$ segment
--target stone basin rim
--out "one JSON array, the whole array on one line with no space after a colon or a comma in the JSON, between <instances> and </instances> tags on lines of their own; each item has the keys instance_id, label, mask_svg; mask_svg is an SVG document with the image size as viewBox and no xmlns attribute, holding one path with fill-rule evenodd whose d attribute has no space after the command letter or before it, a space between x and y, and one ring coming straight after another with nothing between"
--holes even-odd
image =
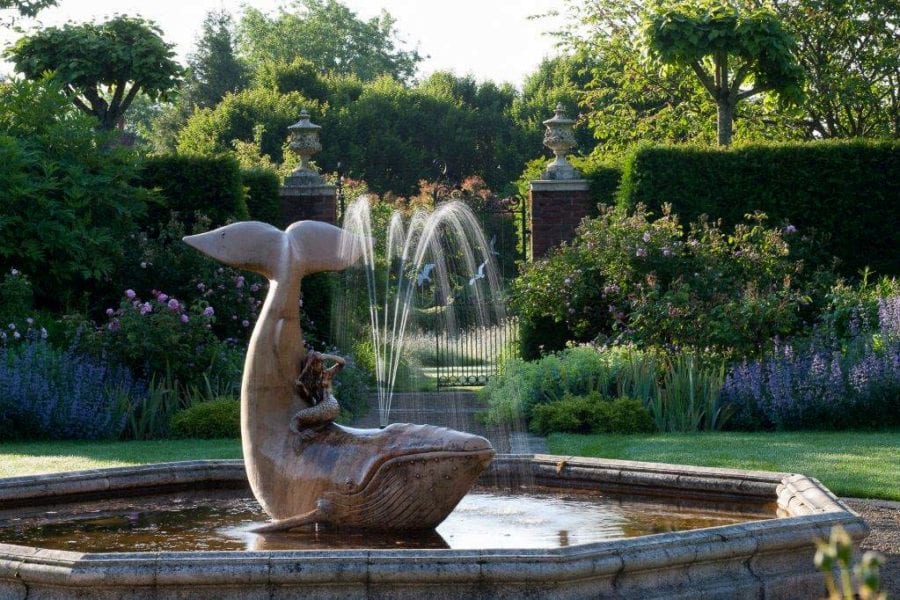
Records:
<instances>
[{"instance_id":1,"label":"stone basin rim","mask_svg":"<svg viewBox=\"0 0 900 600\"><path fill-rule=\"evenodd\" d=\"M677 597L670 589L655 596L640 585L658 572L671 579L678 569L693 573L691 583L698 589L717 589L723 576L742 586L803 586L814 591L819 575L811 565L812 540L827 537L832 526L842 525L857 543L869 531L863 520L816 480L798 474L699 467L550 455L499 455L482 480L526 467L540 485L551 483L562 491L589 486L645 489L651 485L668 486L674 496L715 484L714 497L741 497L752 503L774 502L783 516L766 520L592 543L554 549L416 550L286 550L87 553L5 544L0 539L0 597L6 584L76 589L134 586L156 591L198 587L213 597L227 597L220 589L247 586L257 590L275 585L296 590L308 585L369 590L379 586L408 586L423 593L434 585L459 584L459 597L465 597L479 586L546 586L549 578L555 584L547 598L570 587L605 585L622 590L622 597ZM246 480L241 459L167 463L0 479L0 511L17 502L36 502L145 490L149 493L203 482L212 486ZM809 551L808 570L790 577L782 574L784 562ZM696 575L701 566L726 574ZM559 597L589 597L576 591ZM766 581L766 568L775 573Z\"/></svg>"}]
</instances>

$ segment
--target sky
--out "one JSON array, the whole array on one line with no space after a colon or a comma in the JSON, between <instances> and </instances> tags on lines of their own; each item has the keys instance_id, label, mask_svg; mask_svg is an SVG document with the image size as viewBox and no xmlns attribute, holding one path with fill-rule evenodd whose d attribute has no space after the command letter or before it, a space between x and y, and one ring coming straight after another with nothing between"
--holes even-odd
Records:
<instances>
[{"instance_id":1,"label":"sky","mask_svg":"<svg viewBox=\"0 0 900 600\"><path fill-rule=\"evenodd\" d=\"M366 19L377 16L384 8L395 18L400 39L406 42L406 49L417 48L420 54L429 56L420 65L420 74L424 77L437 70L449 70L460 76L472 75L479 81L509 82L520 88L525 76L534 71L543 58L555 54L554 39L546 34L558 24L555 19L528 20L529 16L542 13L555 3L542 0L340 0L360 17ZM240 14L243 5L252 6L266 12L274 12L283 0L59 0L59 6L44 10L37 20L45 26L62 24L69 20L77 22L99 20L117 13L142 16L155 22L162 28L165 41L174 43L181 63L191 51L205 14L209 11L223 8L236 15ZM4 46L18 36L0 29L0 41ZM0 72L9 73L10 66L0 64Z\"/></svg>"}]
</instances>

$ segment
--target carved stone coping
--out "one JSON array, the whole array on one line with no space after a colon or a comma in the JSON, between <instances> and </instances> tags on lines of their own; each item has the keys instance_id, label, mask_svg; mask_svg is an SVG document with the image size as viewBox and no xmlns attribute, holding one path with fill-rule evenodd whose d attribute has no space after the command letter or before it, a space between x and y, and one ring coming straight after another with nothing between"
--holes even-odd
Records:
<instances>
[{"instance_id":1,"label":"carved stone coping","mask_svg":"<svg viewBox=\"0 0 900 600\"><path fill-rule=\"evenodd\" d=\"M367 550L224 552L85 553L49 550L0 543L0 598L89 598L99 600L181 598L239 599L286 598L531 598L820 598L824 581L812 564L815 538L826 538L832 526L842 525L857 542L869 531L863 521L817 481L800 475L542 455L498 456L485 478L529 476L542 485L563 488L586 488L696 498L732 498L751 503L776 503L781 518L546 550ZM173 487L246 486L241 461L195 461L0 480L0 511L21 503L37 504L51 499L66 501L87 496L150 493Z\"/></svg>"},{"instance_id":2,"label":"carved stone coping","mask_svg":"<svg viewBox=\"0 0 900 600\"><path fill-rule=\"evenodd\" d=\"M588 180L575 179L571 180L534 180L529 183L531 191L582 191L589 190L590 186Z\"/></svg>"}]
</instances>

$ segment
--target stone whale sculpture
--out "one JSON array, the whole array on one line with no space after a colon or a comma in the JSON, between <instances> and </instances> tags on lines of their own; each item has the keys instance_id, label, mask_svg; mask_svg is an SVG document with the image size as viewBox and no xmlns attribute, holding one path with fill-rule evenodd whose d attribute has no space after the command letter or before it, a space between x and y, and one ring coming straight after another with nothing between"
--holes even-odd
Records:
<instances>
[{"instance_id":1,"label":"stone whale sculpture","mask_svg":"<svg viewBox=\"0 0 900 600\"><path fill-rule=\"evenodd\" d=\"M299 317L299 301L302 277L316 272L343 270L359 258L346 250L347 232L324 222L299 221L283 231L262 222L238 222L205 233L184 237L185 243L226 264L259 273L270 280L269 290L248 346L241 389L241 422L242 446L248 479L254 495L274 521L256 531L281 531L312 524L365 529L425 529L435 527L452 511L495 455L489 441L479 436L427 425L394 424L382 429L353 429L333 423L336 401L329 395L320 405L296 384L306 357Z\"/></svg>"}]
</instances>

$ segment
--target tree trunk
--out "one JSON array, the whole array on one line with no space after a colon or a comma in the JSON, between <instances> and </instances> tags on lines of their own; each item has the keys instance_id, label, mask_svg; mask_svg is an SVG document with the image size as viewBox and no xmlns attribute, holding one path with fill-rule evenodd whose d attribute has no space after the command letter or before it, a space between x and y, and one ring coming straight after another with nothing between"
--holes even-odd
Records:
<instances>
[{"instance_id":1,"label":"tree trunk","mask_svg":"<svg viewBox=\"0 0 900 600\"><path fill-rule=\"evenodd\" d=\"M717 142L719 146L729 146L732 138L733 112L734 107L728 98L720 99L717 102Z\"/></svg>"}]
</instances>

